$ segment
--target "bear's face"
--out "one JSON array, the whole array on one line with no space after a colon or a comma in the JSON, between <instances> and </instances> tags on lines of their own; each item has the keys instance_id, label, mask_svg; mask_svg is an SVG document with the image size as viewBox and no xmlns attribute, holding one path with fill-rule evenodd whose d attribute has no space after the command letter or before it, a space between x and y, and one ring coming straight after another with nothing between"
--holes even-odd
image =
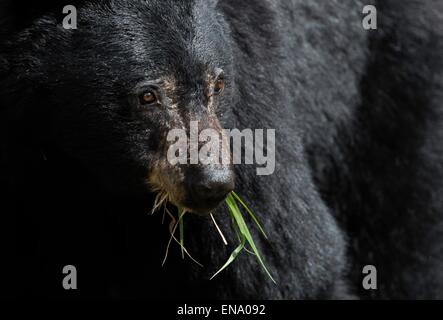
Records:
<instances>
[{"instance_id":1,"label":"bear's face","mask_svg":"<svg viewBox=\"0 0 443 320\"><path fill-rule=\"evenodd\" d=\"M230 44L228 40L228 32L223 21L215 12L214 4L199 1L113 1L100 5L88 5L78 8L78 30L63 30L59 25L57 35L53 36L41 56L45 62L48 81L43 90L48 93L44 103L50 106L52 117L52 137L60 149L78 160L87 168L99 176L106 186L115 192L129 192L140 193L157 192L165 196L173 203L198 213L204 213L213 209L234 187L233 171L230 165L174 164L167 159L168 149L174 141L167 141L168 134L173 129L183 129L189 135L191 121L198 121L198 131L210 128L222 133L220 118L231 109L234 89Z\"/></svg>"}]
</instances>

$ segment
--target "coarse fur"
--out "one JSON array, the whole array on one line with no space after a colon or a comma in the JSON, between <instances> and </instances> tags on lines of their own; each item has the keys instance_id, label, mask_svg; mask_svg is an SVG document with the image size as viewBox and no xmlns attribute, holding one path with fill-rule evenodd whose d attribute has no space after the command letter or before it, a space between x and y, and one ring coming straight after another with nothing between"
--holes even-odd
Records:
<instances>
[{"instance_id":1,"label":"coarse fur","mask_svg":"<svg viewBox=\"0 0 443 320\"><path fill-rule=\"evenodd\" d=\"M56 1L18 6L16 1L0 1L0 176L2 187L0 207L9 240L4 260L11 283L4 292L17 296L187 298L300 299L391 298L443 298L443 146L443 3L431 0L374 1L352 0L275 1L197 0L137 0L71 1L78 9L78 30L64 30L62 5ZM254 165L235 165L236 189L259 218L270 237L267 241L254 231L254 238L277 284L271 283L254 258L244 252L231 266L211 281L207 280L224 263L237 242L223 204L216 211L216 219L230 241L225 248L210 218L189 214L185 218L185 246L205 268L181 258L177 247L172 247L164 268L161 264L169 236L167 224L161 226L162 212L149 216L156 196L146 183L148 174L154 169L159 171L166 131L193 118L203 119L201 107L204 102L205 78L216 67L224 70L226 87L213 114L204 120L208 126L227 128L276 129L276 171L270 176L257 176ZM142 111L132 103L132 95L142 81L167 78L165 89L173 107L166 113L157 109ZM362 8L371 2L378 8L378 29L369 31L362 29ZM64 265L76 265L80 289L67 291L61 286ZM375 265L378 272L378 290L364 290L361 284L363 265ZM25 276L32 269L32 280Z\"/></svg>"}]
</instances>

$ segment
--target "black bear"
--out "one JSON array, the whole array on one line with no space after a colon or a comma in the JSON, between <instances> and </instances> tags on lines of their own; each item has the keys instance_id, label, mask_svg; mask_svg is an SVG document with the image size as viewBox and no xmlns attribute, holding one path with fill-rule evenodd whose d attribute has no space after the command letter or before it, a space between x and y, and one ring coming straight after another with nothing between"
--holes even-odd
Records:
<instances>
[{"instance_id":1,"label":"black bear","mask_svg":"<svg viewBox=\"0 0 443 320\"><path fill-rule=\"evenodd\" d=\"M431 0L255 1L217 0L80 0L63 2L28 3L0 1L0 147L1 217L7 239L1 258L11 284L2 283L3 292L13 296L188 298L268 299L443 298L443 108L443 3ZM252 165L172 165L166 161L167 133L177 127L189 131L193 119L204 128L275 129L275 173L259 176ZM255 240L276 283L268 278L252 255L241 254L233 264L210 281L211 275L224 263L237 242L222 200L234 188L263 222L269 240L253 230ZM172 203L201 214L188 214L184 223L186 247L205 267L181 258L178 246L172 246L165 266L161 265L170 233L160 214L150 215L158 192L168 194ZM65 265L76 266L78 290L65 290L62 283ZM377 30L363 29L363 8L371 3L377 10ZM63 6L69 4L76 7L77 29L63 28ZM368 290L362 284L366 264L377 269L377 290ZM213 213L230 244L224 246L209 216L202 214L216 208Z\"/></svg>"}]
</instances>

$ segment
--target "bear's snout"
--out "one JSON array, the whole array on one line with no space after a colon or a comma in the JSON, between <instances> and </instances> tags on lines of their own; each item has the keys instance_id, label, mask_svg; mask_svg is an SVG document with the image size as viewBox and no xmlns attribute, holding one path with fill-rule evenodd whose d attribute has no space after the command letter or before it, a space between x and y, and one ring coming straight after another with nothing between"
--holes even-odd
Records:
<instances>
[{"instance_id":1,"label":"bear's snout","mask_svg":"<svg viewBox=\"0 0 443 320\"><path fill-rule=\"evenodd\" d=\"M223 201L230 192L234 190L235 184L234 172L230 166L224 166L220 168L216 168L208 166L199 169L192 179L188 181L189 186L188 187L190 198L189 207L193 209L194 212L204 214L211 212L214 209Z\"/></svg>"}]
</instances>

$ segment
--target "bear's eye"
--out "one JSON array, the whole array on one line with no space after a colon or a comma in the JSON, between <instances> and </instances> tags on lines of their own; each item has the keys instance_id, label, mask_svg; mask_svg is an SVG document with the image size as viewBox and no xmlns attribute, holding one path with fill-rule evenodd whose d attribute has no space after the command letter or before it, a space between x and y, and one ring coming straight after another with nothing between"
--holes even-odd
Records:
<instances>
[{"instance_id":1,"label":"bear's eye","mask_svg":"<svg viewBox=\"0 0 443 320\"><path fill-rule=\"evenodd\" d=\"M151 105L157 103L158 101L156 94L152 90L149 90L144 92L139 96L140 105Z\"/></svg>"},{"instance_id":2,"label":"bear's eye","mask_svg":"<svg viewBox=\"0 0 443 320\"><path fill-rule=\"evenodd\" d=\"M224 79L222 75L220 75L217 79L214 86L214 91L213 91L215 95L218 95L222 93L225 87L225 84Z\"/></svg>"}]
</instances>

